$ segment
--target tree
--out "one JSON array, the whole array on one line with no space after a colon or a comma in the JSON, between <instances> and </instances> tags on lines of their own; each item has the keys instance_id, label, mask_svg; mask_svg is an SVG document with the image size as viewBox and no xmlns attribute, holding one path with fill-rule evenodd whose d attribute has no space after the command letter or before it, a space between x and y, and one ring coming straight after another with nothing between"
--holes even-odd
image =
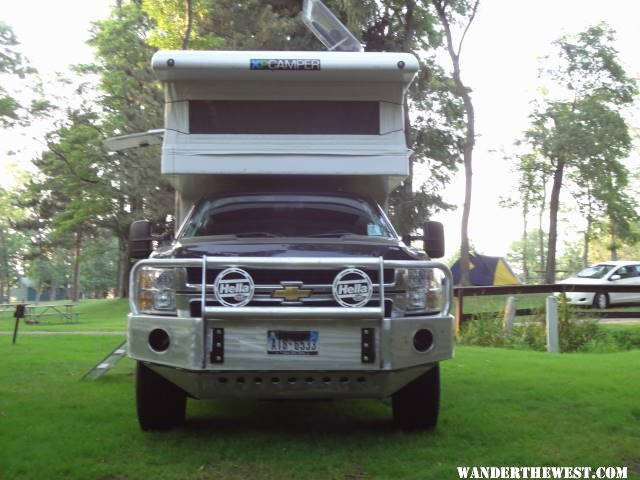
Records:
<instances>
[{"instance_id":1,"label":"tree","mask_svg":"<svg viewBox=\"0 0 640 480\"><path fill-rule=\"evenodd\" d=\"M475 113L469 89L462 80L460 64L460 58L465 37L476 15L480 0L474 0L472 4L467 0L432 0L431 2L436 11L445 35L447 49L453 66L454 93L463 100L465 116L465 134L462 146L465 177L465 194L462 217L461 228L460 263L460 284L469 285L469 247L468 226L471 206L472 184L472 171L473 151L475 143ZM453 38L452 25L457 24L462 25L462 32L456 44Z\"/></svg>"},{"instance_id":2,"label":"tree","mask_svg":"<svg viewBox=\"0 0 640 480\"><path fill-rule=\"evenodd\" d=\"M523 280L526 284L535 277L531 275L532 270L544 271L544 234L542 226L542 220L546 205L547 166L543 158L535 151L520 155L516 164L518 179L516 198L502 203L509 207L520 205L523 223L523 229L521 241L516 243L522 250L518 255L522 271ZM537 212L538 224L537 239L530 237L529 224L529 217L533 212ZM536 266L532 261L536 256L536 250L539 261ZM537 248L531 247L537 244Z\"/></svg>"},{"instance_id":3,"label":"tree","mask_svg":"<svg viewBox=\"0 0 640 480\"><path fill-rule=\"evenodd\" d=\"M519 276L526 285L531 282L538 279L533 275L538 266L537 258L537 250L538 246L536 237L528 236L514 242L510 246L510 250L506 256L508 263L518 270Z\"/></svg>"},{"instance_id":4,"label":"tree","mask_svg":"<svg viewBox=\"0 0 640 480\"><path fill-rule=\"evenodd\" d=\"M15 198L18 192L0 188L0 302L5 303L9 302L10 298L10 288L18 283L19 278L22 276L24 267L22 259L28 247L29 239L26 234L17 228L18 222L22 221L26 214L22 209L15 207Z\"/></svg>"},{"instance_id":5,"label":"tree","mask_svg":"<svg viewBox=\"0 0 640 480\"><path fill-rule=\"evenodd\" d=\"M627 167L621 162L608 162L595 158L588 162L581 162L575 170L568 175L574 186L572 194L576 200L578 209L586 221L586 225L583 234L583 266L587 267L588 263L590 244L596 234L610 236L609 248L612 260L617 260L617 247L624 242L636 242L638 237L632 226L638 219L637 204L627 192L629 182ZM607 176L602 175L602 171L607 171Z\"/></svg>"},{"instance_id":6,"label":"tree","mask_svg":"<svg viewBox=\"0 0 640 480\"><path fill-rule=\"evenodd\" d=\"M100 126L104 137L147 131L163 125L163 92L150 67L150 59L156 49L146 42L152 27L151 21L141 8L140 2L122 0L116 5L109 18L96 23L89 44L96 48L97 64L83 67L83 71L97 72L101 76L100 87L103 94L100 104L102 110ZM106 228L113 232L119 242L118 296L127 296L129 266L128 245L129 226L135 219L148 218L164 229L172 228L166 213L173 210L173 188L160 176L159 147L146 147L102 156L99 171L101 182L109 187L110 192L104 200L109 206L109 213L104 216L98 226Z\"/></svg>"},{"instance_id":7,"label":"tree","mask_svg":"<svg viewBox=\"0 0 640 480\"><path fill-rule=\"evenodd\" d=\"M617 171L620 167L620 159L627 156L631 143L627 127L620 110L632 102L636 91L635 82L627 76L617 60L617 52L611 46L614 34L611 29L602 24L588 29L575 38L565 36L555 42L560 53L546 74L559 85L557 98L548 99L532 113L532 125L526 133L527 140L549 160L552 170L552 185L549 206L549 230L545 282L551 283L555 282L558 214L565 171L584 172L589 162L599 162L602 171ZM607 187L599 193L601 200L606 202L619 197L619 193Z\"/></svg>"},{"instance_id":8,"label":"tree","mask_svg":"<svg viewBox=\"0 0 640 480\"><path fill-rule=\"evenodd\" d=\"M33 208L40 222L40 229L49 232L42 241L51 246L55 245L65 247L72 243L73 269L71 287L71 300L78 301L81 292L80 277L80 265L83 242L89 239L97 227L98 220L109 214L109 198L111 190L101 177L100 170L105 154L101 146L102 133L97 125L97 114L85 111L69 111L63 124L46 136L47 148L38 160L34 161L41 174L31 182L30 187Z\"/></svg>"},{"instance_id":9,"label":"tree","mask_svg":"<svg viewBox=\"0 0 640 480\"><path fill-rule=\"evenodd\" d=\"M83 296L87 298L104 298L112 292L114 292L117 285L117 274L118 264L117 260L118 246L118 240L106 230L99 230L93 237L91 242L84 247L84 252L82 262L82 268L80 273Z\"/></svg>"}]
</instances>

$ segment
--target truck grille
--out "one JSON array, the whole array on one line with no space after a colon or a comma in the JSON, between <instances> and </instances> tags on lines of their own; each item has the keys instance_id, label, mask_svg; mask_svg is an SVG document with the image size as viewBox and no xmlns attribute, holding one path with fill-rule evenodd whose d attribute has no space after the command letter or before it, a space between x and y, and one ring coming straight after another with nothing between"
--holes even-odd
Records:
<instances>
[{"instance_id":1,"label":"truck grille","mask_svg":"<svg viewBox=\"0 0 640 480\"><path fill-rule=\"evenodd\" d=\"M202 307L201 300L197 299L192 299L189 303L190 317L200 317L202 314ZM272 304L254 301L249 304L249 306L280 306L295 305L292 303L284 303L276 301ZM385 317L391 316L393 306L393 302L389 299L385 299L384 305L385 313ZM338 306L337 302L333 301L327 301L325 302L320 302L314 303L308 306ZM365 306L370 307L377 307L379 304L378 298L375 297ZM221 305L216 301L207 300L206 307L219 306Z\"/></svg>"},{"instance_id":2,"label":"truck grille","mask_svg":"<svg viewBox=\"0 0 640 480\"><path fill-rule=\"evenodd\" d=\"M252 300L247 306L256 307L300 306L317 307L339 307L332 293L332 285L335 278L343 269L303 269L245 268L244 270L251 276L255 285L255 293ZM207 297L206 306L221 306L212 293L215 279L224 269L220 268L213 269L209 268L206 274ZM202 283L202 269L195 267L188 267L186 280L188 290L200 292ZM308 295L294 300L279 298L273 294L288 285L294 285L303 290L309 291ZM379 271L372 269L362 269L370 277L373 287L373 295L370 301L366 306L379 306ZM189 300L189 310L192 317L201 317L201 296ZM395 270L390 268L383 270L385 289L393 289L395 282ZM385 311L390 314L392 307L392 302L388 298L385 302Z\"/></svg>"},{"instance_id":3,"label":"truck grille","mask_svg":"<svg viewBox=\"0 0 640 480\"><path fill-rule=\"evenodd\" d=\"M245 268L244 270L251 275L256 285L273 286L277 286L284 282L302 282L305 286L312 285L325 285L330 288L335 277L341 270L338 269L259 269ZM187 284L194 286L200 286L202 282L202 268L190 267L187 270ZM208 286L213 284L217 276L223 269L220 268L216 269L207 269L206 278L206 282ZM394 284L394 269L384 269L384 281L385 285ZM374 285L379 283L379 271L370 269L364 269Z\"/></svg>"}]
</instances>

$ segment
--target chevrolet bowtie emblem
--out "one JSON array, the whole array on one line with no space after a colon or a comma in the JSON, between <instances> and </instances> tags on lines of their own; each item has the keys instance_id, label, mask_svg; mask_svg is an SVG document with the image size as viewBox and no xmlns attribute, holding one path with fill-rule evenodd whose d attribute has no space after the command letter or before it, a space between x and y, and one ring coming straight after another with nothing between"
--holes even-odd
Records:
<instances>
[{"instance_id":1,"label":"chevrolet bowtie emblem","mask_svg":"<svg viewBox=\"0 0 640 480\"><path fill-rule=\"evenodd\" d=\"M307 289L301 289L297 286L284 286L280 289L274 290L271 297L281 298L286 301L294 302L307 297L311 295L312 291Z\"/></svg>"}]
</instances>

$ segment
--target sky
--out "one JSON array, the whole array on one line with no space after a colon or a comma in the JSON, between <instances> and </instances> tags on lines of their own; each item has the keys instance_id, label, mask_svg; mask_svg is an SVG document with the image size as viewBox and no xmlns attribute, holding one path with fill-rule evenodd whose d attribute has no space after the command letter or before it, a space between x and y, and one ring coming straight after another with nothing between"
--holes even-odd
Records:
<instances>
[{"instance_id":1,"label":"sky","mask_svg":"<svg viewBox=\"0 0 640 480\"><path fill-rule=\"evenodd\" d=\"M537 74L541 58L553 52L551 43L562 35L577 33L604 20L617 31L619 58L630 75L640 78L640 0L535 0L482 0L478 14L466 38L461 60L463 81L471 87L476 116L477 143L474 153L474 187L469 233L473 245L480 254L505 256L512 242L520 237L522 226L519 211L499 208L499 199L511 195L514 183L512 173L513 165L504 159L527 126L538 84ZM84 43L89 36L90 22L108 16L112 0L23 0L16 2L4 1L4 7L0 11L0 20L10 24L21 43L21 51L46 78L53 78L56 72L65 70L68 65L92 61L92 50ZM452 256L459 248L461 207L453 212L439 214L433 219L444 222L447 246L446 257ZM452 204L461 205L464 192L462 173L445 190L445 199ZM19 162L27 162L33 150L28 150L24 157L18 157ZM5 136L0 136L2 143L16 141ZM0 170L4 166L0 158Z\"/></svg>"}]
</instances>

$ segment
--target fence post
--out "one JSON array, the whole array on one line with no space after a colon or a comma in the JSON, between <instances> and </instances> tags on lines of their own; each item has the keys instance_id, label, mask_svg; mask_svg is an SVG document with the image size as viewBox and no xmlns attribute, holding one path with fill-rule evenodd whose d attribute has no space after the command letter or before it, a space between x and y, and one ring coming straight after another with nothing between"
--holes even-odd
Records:
<instances>
[{"instance_id":1,"label":"fence post","mask_svg":"<svg viewBox=\"0 0 640 480\"><path fill-rule=\"evenodd\" d=\"M503 331L509 336L512 332L513 325L516 314L516 305L517 301L515 297L508 297L506 301L505 307L505 311L503 321Z\"/></svg>"},{"instance_id":2,"label":"fence post","mask_svg":"<svg viewBox=\"0 0 640 480\"><path fill-rule=\"evenodd\" d=\"M546 300L546 325L547 351L550 353L560 353L559 338L558 315L558 305L557 298L553 296L549 296Z\"/></svg>"},{"instance_id":3,"label":"fence post","mask_svg":"<svg viewBox=\"0 0 640 480\"><path fill-rule=\"evenodd\" d=\"M456 337L460 335L460 329L463 319L463 290L458 290L458 294L455 298L455 304L456 308L454 332Z\"/></svg>"}]
</instances>

